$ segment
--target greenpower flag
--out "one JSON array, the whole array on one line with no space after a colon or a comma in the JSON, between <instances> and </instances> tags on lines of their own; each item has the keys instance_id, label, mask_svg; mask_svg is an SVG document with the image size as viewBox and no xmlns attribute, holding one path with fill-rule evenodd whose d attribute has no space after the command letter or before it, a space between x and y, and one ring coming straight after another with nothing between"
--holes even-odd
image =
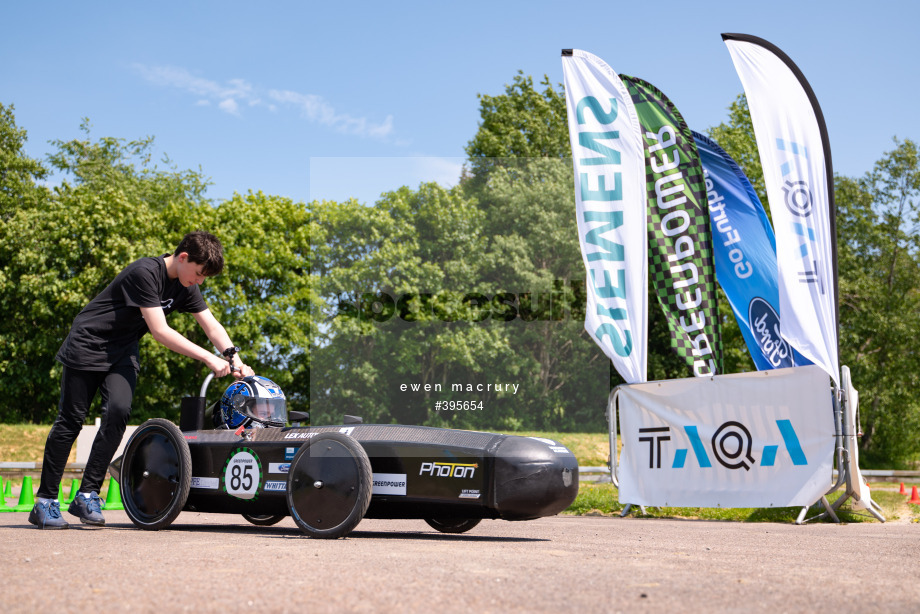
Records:
<instances>
[{"instance_id":1,"label":"greenpower flag","mask_svg":"<svg viewBox=\"0 0 920 614\"><path fill-rule=\"evenodd\" d=\"M649 258L649 277L669 325L672 348L692 369L695 376L707 376L722 373L722 350L717 305L711 232L703 171L693 136L677 109L663 93L642 79L621 75L634 104L643 133L645 145Z\"/></svg>"}]
</instances>

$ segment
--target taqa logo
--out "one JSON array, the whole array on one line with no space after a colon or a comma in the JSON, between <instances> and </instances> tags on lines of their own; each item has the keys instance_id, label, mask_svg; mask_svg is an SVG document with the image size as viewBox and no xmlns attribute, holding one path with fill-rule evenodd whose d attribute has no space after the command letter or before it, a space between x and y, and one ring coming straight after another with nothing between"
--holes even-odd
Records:
<instances>
[{"instance_id":1,"label":"taqa logo","mask_svg":"<svg viewBox=\"0 0 920 614\"><path fill-rule=\"evenodd\" d=\"M756 297L750 302L748 316L750 325L756 341L764 356L774 368L793 367L794 363L790 346L782 338L780 334L780 317L769 303L760 297Z\"/></svg>"},{"instance_id":2,"label":"taqa logo","mask_svg":"<svg viewBox=\"0 0 920 614\"><path fill-rule=\"evenodd\" d=\"M753 453L753 438L748 427L738 421L726 421L715 430L708 447L704 442L696 425L686 425L681 428L676 427L673 433L670 426L639 428L638 443L648 443L649 469L662 469L662 460L666 463L670 460L672 469L682 469L686 466L689 452L693 453L699 468L709 468L713 466L710 453L722 467L733 470L742 469L748 471L759 463ZM791 419L779 419L774 422L789 458L794 466L804 466L808 463ZM764 445L760 452L759 467L773 467L776 463L779 443ZM680 445L679 441L688 445L673 449L673 455L669 446Z\"/></svg>"},{"instance_id":3,"label":"taqa logo","mask_svg":"<svg viewBox=\"0 0 920 614\"><path fill-rule=\"evenodd\" d=\"M473 478L478 464L445 463L443 462L423 462L420 470L419 475L426 475L436 477Z\"/></svg>"}]
</instances>

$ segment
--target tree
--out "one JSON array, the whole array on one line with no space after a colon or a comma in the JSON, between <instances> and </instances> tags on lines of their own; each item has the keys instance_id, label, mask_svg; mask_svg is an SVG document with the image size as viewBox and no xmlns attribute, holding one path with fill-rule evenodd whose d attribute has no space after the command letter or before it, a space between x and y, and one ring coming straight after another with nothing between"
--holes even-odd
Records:
<instances>
[{"instance_id":1,"label":"tree","mask_svg":"<svg viewBox=\"0 0 920 614\"><path fill-rule=\"evenodd\" d=\"M495 352L500 340L469 321L465 308L452 299L453 294L475 288L480 264L480 218L473 203L464 198L459 188L447 190L435 184L422 184L417 191L406 187L384 194L373 207L365 207L354 201L314 203L313 211L326 239L323 254L316 259L320 290L326 302L314 353L314 416L323 415L336 420L341 412L358 413L374 421L428 424L439 422L431 394L401 394L400 385L434 386L460 380L466 372L483 368L477 358Z\"/></svg>"},{"instance_id":2,"label":"tree","mask_svg":"<svg viewBox=\"0 0 920 614\"><path fill-rule=\"evenodd\" d=\"M47 421L55 416L61 366L53 359L75 314L94 296L105 287L126 264L143 255L163 253L179 241L159 221L165 208L201 198L205 183L198 174L159 170L149 164L152 139L128 142L105 137L97 141L79 140L55 143L57 151L49 157L50 165L65 176L60 186L45 194L40 206L29 206L34 199L21 198L0 229L0 261L3 265L0 289L4 317L0 327L0 341L4 349L0 385L3 417L7 420ZM207 206L206 201L199 200L193 204ZM88 135L89 125L84 121L83 129Z\"/></svg>"},{"instance_id":3,"label":"tree","mask_svg":"<svg viewBox=\"0 0 920 614\"><path fill-rule=\"evenodd\" d=\"M18 127L15 122L14 107L0 103L0 223L5 223L19 210L36 208L47 199L48 191L38 183L47 177L48 171L40 162L26 156L23 149L27 136L26 131Z\"/></svg>"},{"instance_id":4,"label":"tree","mask_svg":"<svg viewBox=\"0 0 920 614\"><path fill-rule=\"evenodd\" d=\"M769 217L770 211L764 183L760 157L748 104L745 94L740 94L728 108L729 114L728 123L722 123L708 130L708 135L720 145L735 161L742 169L754 188Z\"/></svg>"},{"instance_id":5,"label":"tree","mask_svg":"<svg viewBox=\"0 0 920 614\"><path fill-rule=\"evenodd\" d=\"M864 435L861 442L861 451L867 465L900 466L917 457L919 447L913 434L920 426L920 405L914 392L919 382L920 357L916 348L920 310L920 238L917 233L920 210L920 168L917 144L910 140L896 141L894 150L885 153L873 170L860 180L837 177L838 233L838 257L840 292L841 362L850 366L855 385L860 391L860 411Z\"/></svg>"}]
</instances>

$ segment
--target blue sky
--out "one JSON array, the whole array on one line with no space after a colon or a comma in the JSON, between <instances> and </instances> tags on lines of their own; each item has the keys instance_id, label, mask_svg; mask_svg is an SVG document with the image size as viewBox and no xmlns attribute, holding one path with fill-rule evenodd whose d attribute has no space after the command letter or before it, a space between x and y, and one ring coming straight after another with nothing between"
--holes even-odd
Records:
<instances>
[{"instance_id":1,"label":"blue sky","mask_svg":"<svg viewBox=\"0 0 920 614\"><path fill-rule=\"evenodd\" d=\"M18 125L28 130L27 154L42 159L51 149L48 140L78 138L82 117L91 119L91 137L155 138L157 157L165 154L180 168L199 169L214 182L207 195L218 200L253 189L298 200L356 198L369 203L384 191L429 180L454 183L479 120L478 94L500 95L520 70L539 81L545 73L555 83L562 82L561 48L582 48L602 58L617 72L645 78L668 95L693 129L704 130L727 119L727 107L742 90L720 32L746 33L765 38L786 52L805 74L816 93L827 120L835 172L859 177L892 146L892 137L920 139L916 27L920 20L920 2L906 1L868 3L851 1L693 2L481 2L222 2L75 2L5 3L0 51L0 102L15 105Z\"/></svg>"}]
</instances>

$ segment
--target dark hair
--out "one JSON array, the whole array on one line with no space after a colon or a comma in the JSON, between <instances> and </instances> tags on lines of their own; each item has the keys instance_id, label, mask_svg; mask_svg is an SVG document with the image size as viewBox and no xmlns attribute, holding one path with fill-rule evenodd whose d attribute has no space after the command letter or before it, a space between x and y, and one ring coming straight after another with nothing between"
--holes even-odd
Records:
<instances>
[{"instance_id":1,"label":"dark hair","mask_svg":"<svg viewBox=\"0 0 920 614\"><path fill-rule=\"evenodd\" d=\"M217 275L222 272L224 264L222 244L215 236L207 232L199 230L185 235L175 250L174 255L178 256L181 252L187 252L189 261L202 265L202 274L209 277Z\"/></svg>"}]
</instances>

